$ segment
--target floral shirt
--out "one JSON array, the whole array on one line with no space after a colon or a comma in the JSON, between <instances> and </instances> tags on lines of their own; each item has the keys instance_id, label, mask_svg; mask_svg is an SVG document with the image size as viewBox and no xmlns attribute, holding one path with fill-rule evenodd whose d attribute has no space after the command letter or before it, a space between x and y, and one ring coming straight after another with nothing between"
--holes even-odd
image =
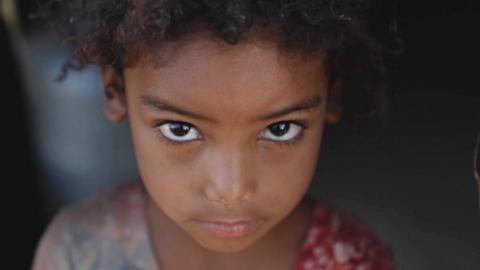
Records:
<instances>
[{"instance_id":1,"label":"floral shirt","mask_svg":"<svg viewBox=\"0 0 480 270\"><path fill-rule=\"evenodd\" d=\"M56 216L41 239L34 259L33 270L149 270L158 270L156 264L149 239L145 219L146 192L140 183L134 183L121 186L82 203L65 209ZM307 233L294 270L388 270L393 269L392 255L389 249L370 231L368 227L347 214L342 212L323 202L317 200L314 212L314 220Z\"/></svg>"}]
</instances>

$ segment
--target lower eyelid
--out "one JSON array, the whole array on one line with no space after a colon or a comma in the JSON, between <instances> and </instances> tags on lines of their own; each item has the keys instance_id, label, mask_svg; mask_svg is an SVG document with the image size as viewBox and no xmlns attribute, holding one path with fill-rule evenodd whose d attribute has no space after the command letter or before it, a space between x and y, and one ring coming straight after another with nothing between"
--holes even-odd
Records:
<instances>
[{"instance_id":1,"label":"lower eyelid","mask_svg":"<svg viewBox=\"0 0 480 270\"><path fill-rule=\"evenodd\" d=\"M304 138L305 134L305 130L303 127L299 134L295 137L289 140L285 141L280 141L265 139L263 140L271 143L272 143L279 146L292 146L299 142Z\"/></svg>"},{"instance_id":2,"label":"lower eyelid","mask_svg":"<svg viewBox=\"0 0 480 270\"><path fill-rule=\"evenodd\" d=\"M291 145L296 143L303 139L305 131L305 130L306 129L302 128L297 136L296 136L290 140L286 141L279 141L278 143L282 144L282 143L287 145Z\"/></svg>"}]
</instances>

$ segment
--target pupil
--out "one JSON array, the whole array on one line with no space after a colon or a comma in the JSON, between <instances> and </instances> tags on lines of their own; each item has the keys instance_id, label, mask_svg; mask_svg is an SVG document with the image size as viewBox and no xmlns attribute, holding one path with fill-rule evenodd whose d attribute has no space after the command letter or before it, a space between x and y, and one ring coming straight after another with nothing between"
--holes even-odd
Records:
<instances>
[{"instance_id":1,"label":"pupil","mask_svg":"<svg viewBox=\"0 0 480 270\"><path fill-rule=\"evenodd\" d=\"M170 127L170 129L175 136L183 136L189 133L190 127L186 125L179 123L172 123Z\"/></svg>"},{"instance_id":2,"label":"pupil","mask_svg":"<svg viewBox=\"0 0 480 270\"><path fill-rule=\"evenodd\" d=\"M281 136L285 134L289 131L290 124L288 123L280 123L282 124L277 124L272 126L270 129L271 133L275 135L276 136Z\"/></svg>"}]
</instances>

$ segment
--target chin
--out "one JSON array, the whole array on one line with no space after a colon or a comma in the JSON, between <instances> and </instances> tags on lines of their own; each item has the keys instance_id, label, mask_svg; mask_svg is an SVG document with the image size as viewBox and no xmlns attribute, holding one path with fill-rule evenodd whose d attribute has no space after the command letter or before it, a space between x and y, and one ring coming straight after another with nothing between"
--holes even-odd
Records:
<instances>
[{"instance_id":1,"label":"chin","mask_svg":"<svg viewBox=\"0 0 480 270\"><path fill-rule=\"evenodd\" d=\"M213 252L226 253L238 253L243 251L249 248L255 243L257 239L244 239L240 240L238 239L234 240L228 239L195 239L202 247L208 250Z\"/></svg>"}]
</instances>

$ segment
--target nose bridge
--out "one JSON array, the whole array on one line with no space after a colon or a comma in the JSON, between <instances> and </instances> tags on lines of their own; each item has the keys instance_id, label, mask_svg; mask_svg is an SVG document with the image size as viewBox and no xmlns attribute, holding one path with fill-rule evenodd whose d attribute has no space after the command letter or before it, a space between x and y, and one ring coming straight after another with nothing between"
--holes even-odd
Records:
<instances>
[{"instance_id":1,"label":"nose bridge","mask_svg":"<svg viewBox=\"0 0 480 270\"><path fill-rule=\"evenodd\" d=\"M245 147L238 146L230 146L218 147L214 150L212 150L207 158L209 165L208 164L207 183L205 193L208 198L215 201L222 201L230 203L235 203L239 201L244 200L255 190L255 182L252 177L254 168L251 165L249 154L249 152Z\"/></svg>"}]
</instances>

